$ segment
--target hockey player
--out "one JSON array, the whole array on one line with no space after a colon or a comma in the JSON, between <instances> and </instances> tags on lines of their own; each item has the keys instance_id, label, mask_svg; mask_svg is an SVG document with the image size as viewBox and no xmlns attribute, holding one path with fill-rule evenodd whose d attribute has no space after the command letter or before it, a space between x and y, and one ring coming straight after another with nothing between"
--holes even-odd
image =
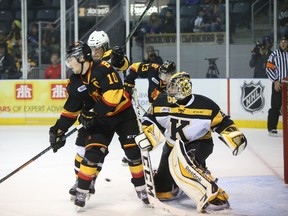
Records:
<instances>
[{"instance_id":1,"label":"hockey player","mask_svg":"<svg viewBox=\"0 0 288 216\"><path fill-rule=\"evenodd\" d=\"M175 73L176 68L176 64L173 62L167 60L161 65L154 63L142 63L140 62L134 63L130 66L128 70L129 74L125 77L124 84L125 88L129 93L132 97L133 92L132 90L135 86L135 82L136 78L140 77L141 78L147 78L148 80L148 97L149 103L152 103L158 96L161 93L166 89L166 86L167 82L171 76Z\"/></svg>"},{"instance_id":2,"label":"hockey player","mask_svg":"<svg viewBox=\"0 0 288 216\"><path fill-rule=\"evenodd\" d=\"M247 142L245 136L236 126L231 118L223 113L217 104L210 99L204 96L196 94L192 94L192 84L189 74L185 72L178 72L172 76L167 85L166 92L160 95L153 103L147 114L143 118L143 133L136 137L136 142L143 150L151 150L159 144L159 130L163 132L166 141L164 145L161 158L158 169L154 177L156 193L157 197L161 200L165 200L172 199L178 191L178 186L188 196L196 202L198 211L202 213L209 204L216 206L221 209L229 207L228 194L217 185L217 181L213 177L206 167L206 160L213 151L212 131L218 133L221 139L232 151L233 155L239 155L246 148Z\"/></svg>"},{"instance_id":3,"label":"hockey player","mask_svg":"<svg viewBox=\"0 0 288 216\"><path fill-rule=\"evenodd\" d=\"M87 43L92 51L92 56L94 60L99 60L99 59L107 61L113 65L114 69L118 71L122 81L123 81L124 77L123 71L128 70L129 62L122 48L116 46L111 49L110 46L110 40L106 32L101 30L102 31L93 31L90 35L88 39ZM73 199L76 194L77 182L78 184L77 178L80 165L84 155L85 150L84 145L87 134L86 128L81 128L78 133L76 142L77 150L74 163L75 166L74 169L76 176L76 182L69 191L69 193ZM94 194L95 190L94 186L95 182L94 179L91 183L89 190L90 194Z\"/></svg>"},{"instance_id":4,"label":"hockey player","mask_svg":"<svg viewBox=\"0 0 288 216\"><path fill-rule=\"evenodd\" d=\"M123 82L124 78L124 74L123 71L126 71L128 68L130 63L124 51L121 47L117 46L110 48L110 40L106 32L102 31L93 31L90 35L87 42L92 51L92 55L93 59L99 59L104 60L112 64L119 73L122 80Z\"/></svg>"},{"instance_id":5,"label":"hockey player","mask_svg":"<svg viewBox=\"0 0 288 216\"><path fill-rule=\"evenodd\" d=\"M82 207L85 206L85 200L89 192L89 187L92 180L96 178L101 170L104 159L108 153L108 148L115 132L119 135L119 140L127 158L129 159L129 166L132 177L131 181L135 188L138 196L143 202L148 203L140 151L133 138L139 133L136 115L128 95L124 90L119 74L108 62L100 60L93 60L91 50L87 44L80 41L74 43L68 47L66 54L66 65L73 70L69 83L67 87L68 96L61 114L55 125L50 128L50 142L54 152L65 145L65 140L62 139L66 132L75 122L79 115L79 121L86 129L87 136L82 136L80 141L84 143L85 149L84 158L81 162L80 168L78 174L78 182L76 192L75 205Z\"/></svg>"}]
</instances>

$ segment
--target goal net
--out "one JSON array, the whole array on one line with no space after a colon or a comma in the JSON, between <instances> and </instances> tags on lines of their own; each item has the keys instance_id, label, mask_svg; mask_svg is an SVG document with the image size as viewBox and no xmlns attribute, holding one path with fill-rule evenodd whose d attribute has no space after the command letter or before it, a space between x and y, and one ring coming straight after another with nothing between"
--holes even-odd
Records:
<instances>
[{"instance_id":1,"label":"goal net","mask_svg":"<svg viewBox=\"0 0 288 216\"><path fill-rule=\"evenodd\" d=\"M283 140L284 166L284 180L287 185L288 183L288 114L287 116L288 110L288 78L286 78L283 80L282 87L282 112L283 122Z\"/></svg>"}]
</instances>

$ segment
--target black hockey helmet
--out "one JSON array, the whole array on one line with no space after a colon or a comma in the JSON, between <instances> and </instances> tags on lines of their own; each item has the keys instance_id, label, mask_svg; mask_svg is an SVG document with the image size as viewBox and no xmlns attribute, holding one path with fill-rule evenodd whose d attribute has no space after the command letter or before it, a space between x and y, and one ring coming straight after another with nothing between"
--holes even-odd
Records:
<instances>
[{"instance_id":1,"label":"black hockey helmet","mask_svg":"<svg viewBox=\"0 0 288 216\"><path fill-rule=\"evenodd\" d=\"M174 62L167 60L159 67L158 71L159 75L159 77L160 79L165 82L169 82L168 81L173 74L175 73L176 69L176 64Z\"/></svg>"},{"instance_id":2,"label":"black hockey helmet","mask_svg":"<svg viewBox=\"0 0 288 216\"><path fill-rule=\"evenodd\" d=\"M81 41L78 41L73 43L67 48L66 53L66 62L69 58L74 57L75 57L79 63L81 63L80 58L83 57L85 61L93 61L92 56L92 52L89 46L85 43Z\"/></svg>"}]
</instances>

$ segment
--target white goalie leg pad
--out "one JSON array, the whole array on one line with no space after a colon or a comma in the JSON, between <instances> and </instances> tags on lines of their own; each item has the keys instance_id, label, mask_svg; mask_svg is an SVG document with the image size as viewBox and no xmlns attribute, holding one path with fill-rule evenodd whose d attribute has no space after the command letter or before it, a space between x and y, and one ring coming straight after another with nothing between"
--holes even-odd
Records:
<instances>
[{"instance_id":1,"label":"white goalie leg pad","mask_svg":"<svg viewBox=\"0 0 288 216\"><path fill-rule=\"evenodd\" d=\"M181 141L177 140L169 156L169 169L172 176L177 185L184 191L186 195L196 202L197 206L197 211L202 212L208 205L208 201L215 198L218 194L219 188L216 183L199 168L193 162L187 154L184 145Z\"/></svg>"},{"instance_id":2,"label":"white goalie leg pad","mask_svg":"<svg viewBox=\"0 0 288 216\"><path fill-rule=\"evenodd\" d=\"M143 133L135 137L135 141L136 143L141 149L146 150L152 150L157 146L167 140L159 129L157 125L153 124L152 124L143 129Z\"/></svg>"}]
</instances>

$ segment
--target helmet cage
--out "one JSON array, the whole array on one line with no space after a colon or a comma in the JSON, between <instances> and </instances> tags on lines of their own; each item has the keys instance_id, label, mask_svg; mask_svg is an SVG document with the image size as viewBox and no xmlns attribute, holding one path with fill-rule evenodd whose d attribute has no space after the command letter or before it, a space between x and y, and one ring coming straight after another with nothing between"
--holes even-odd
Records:
<instances>
[{"instance_id":1,"label":"helmet cage","mask_svg":"<svg viewBox=\"0 0 288 216\"><path fill-rule=\"evenodd\" d=\"M188 74L185 72L180 72L175 74L174 74L169 81L166 87L166 90L168 98L171 98L167 101L171 101L174 102L180 100L182 100L191 95L192 95L192 82L191 82L189 74Z\"/></svg>"}]
</instances>

